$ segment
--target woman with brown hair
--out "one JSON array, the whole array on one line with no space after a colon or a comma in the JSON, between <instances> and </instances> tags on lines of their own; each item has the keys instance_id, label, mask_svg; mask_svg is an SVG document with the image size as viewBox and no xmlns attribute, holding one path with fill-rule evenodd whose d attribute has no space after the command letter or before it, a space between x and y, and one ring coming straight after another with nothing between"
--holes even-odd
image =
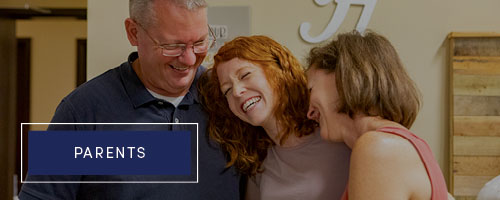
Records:
<instances>
[{"instance_id":1,"label":"woman with brown hair","mask_svg":"<svg viewBox=\"0 0 500 200\"><path fill-rule=\"evenodd\" d=\"M337 39L324 46L311 49L308 60L309 68L307 72L308 80L308 86L311 92L308 117L317 121L320 125L322 137L327 140L346 143L352 150L348 187L342 199L356 200L361 199L431 199L436 200L447 199L447 190L443 175L427 143L409 131L417 115L420 105L420 95L414 83L407 74L394 48L386 38L370 31L363 36L357 32L338 35Z\"/></svg>"},{"instance_id":2,"label":"woman with brown hair","mask_svg":"<svg viewBox=\"0 0 500 200\"><path fill-rule=\"evenodd\" d=\"M215 55L213 68L205 73L199 84L202 102L209 114L208 129L209 135L220 144L228 158L227 167L234 166L241 173L250 177L248 183L246 199L339 199L347 181L350 150L342 143L332 143L322 140L316 128L315 122L307 118L308 93L306 77L299 63L289 50L266 36L251 36L249 37L239 37L225 44Z\"/></svg>"}]
</instances>

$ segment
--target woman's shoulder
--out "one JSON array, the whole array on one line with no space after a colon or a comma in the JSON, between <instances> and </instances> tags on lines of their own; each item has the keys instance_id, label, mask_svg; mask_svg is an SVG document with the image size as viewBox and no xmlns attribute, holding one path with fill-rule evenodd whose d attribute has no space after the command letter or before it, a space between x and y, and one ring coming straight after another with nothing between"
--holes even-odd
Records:
<instances>
[{"instance_id":1,"label":"woman's shoulder","mask_svg":"<svg viewBox=\"0 0 500 200\"><path fill-rule=\"evenodd\" d=\"M399 190L400 197L407 196L411 196L420 193L427 195L430 188L429 182L426 175L426 170L417 151L408 140L400 136L388 133L377 131L369 131L358 138L353 148L351 159L351 173L356 174L357 180L361 184L365 184L366 179L371 179L380 184L372 186L378 188L383 191L394 190ZM386 180L381 183L380 180Z\"/></svg>"},{"instance_id":2,"label":"woman's shoulder","mask_svg":"<svg viewBox=\"0 0 500 200\"><path fill-rule=\"evenodd\" d=\"M395 157L404 156L408 150L414 150L412 144L407 140L397 135L392 134L378 131L369 131L360 136L356 141L353 147L353 153L357 152L361 153L366 156L373 156L382 158L387 158L387 156Z\"/></svg>"},{"instance_id":3,"label":"woman's shoulder","mask_svg":"<svg viewBox=\"0 0 500 200\"><path fill-rule=\"evenodd\" d=\"M413 172L418 171L417 174L424 175L426 172L421 159L417 151L408 140L400 136L388 133L376 131L372 131L364 134L357 140L353 148L351 158L351 165L363 167L365 170L393 176L397 176L401 178L408 176L410 171Z\"/></svg>"}]
</instances>

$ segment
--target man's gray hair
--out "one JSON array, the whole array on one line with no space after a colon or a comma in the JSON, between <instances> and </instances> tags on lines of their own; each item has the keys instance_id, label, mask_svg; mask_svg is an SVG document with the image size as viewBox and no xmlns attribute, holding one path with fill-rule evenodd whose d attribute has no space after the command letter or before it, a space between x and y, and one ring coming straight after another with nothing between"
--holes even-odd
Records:
<instances>
[{"instance_id":1,"label":"man's gray hair","mask_svg":"<svg viewBox=\"0 0 500 200\"><path fill-rule=\"evenodd\" d=\"M199 8L206 8L207 4L205 0L129 0L129 14L131 19L135 20L142 25L147 27L156 21L156 14L154 8L153 10L153 5L154 1L159 1L159 3L170 3L177 6L184 8L188 10L195 10Z\"/></svg>"}]
</instances>

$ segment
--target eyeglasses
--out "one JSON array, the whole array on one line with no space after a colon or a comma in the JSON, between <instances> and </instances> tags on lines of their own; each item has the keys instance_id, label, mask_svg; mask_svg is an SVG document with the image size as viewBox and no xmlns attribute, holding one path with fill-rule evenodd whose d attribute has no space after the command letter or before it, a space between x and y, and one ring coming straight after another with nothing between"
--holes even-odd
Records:
<instances>
[{"instance_id":1,"label":"eyeglasses","mask_svg":"<svg viewBox=\"0 0 500 200\"><path fill-rule=\"evenodd\" d=\"M187 49L188 45L186 44L159 44L159 42L152 37L141 24L134 20L134 21L148 36L155 44L155 46L161 49L162 51L162 55L165 56L170 56L172 57L179 56ZM213 32L210 27L208 27L209 31L209 35L205 40L197 42L191 45L195 54L205 53L209 49L213 47L216 41L215 36Z\"/></svg>"}]
</instances>

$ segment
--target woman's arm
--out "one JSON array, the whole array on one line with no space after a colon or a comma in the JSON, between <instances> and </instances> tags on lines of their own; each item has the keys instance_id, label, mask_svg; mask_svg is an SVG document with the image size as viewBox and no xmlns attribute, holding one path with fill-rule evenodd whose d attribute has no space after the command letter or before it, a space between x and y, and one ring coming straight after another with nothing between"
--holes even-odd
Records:
<instances>
[{"instance_id":1,"label":"woman's arm","mask_svg":"<svg viewBox=\"0 0 500 200\"><path fill-rule=\"evenodd\" d=\"M349 181L349 200L368 199L398 200L407 199L430 199L431 193L431 188L428 176L424 166L417 152L411 143L401 137L390 134L379 132L369 132L362 135L356 142L352 151Z\"/></svg>"}]
</instances>

